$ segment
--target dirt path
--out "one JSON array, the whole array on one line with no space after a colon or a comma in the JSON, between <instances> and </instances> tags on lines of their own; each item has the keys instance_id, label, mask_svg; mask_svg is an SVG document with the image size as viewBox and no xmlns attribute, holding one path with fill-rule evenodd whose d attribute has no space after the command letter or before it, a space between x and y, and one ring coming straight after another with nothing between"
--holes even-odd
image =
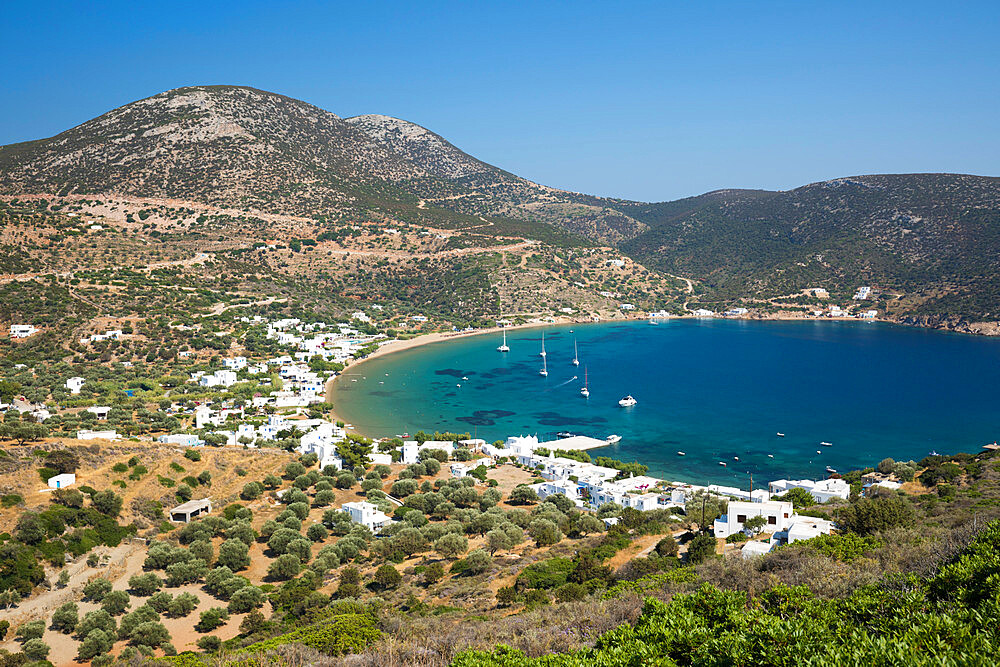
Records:
<instances>
[{"instance_id":1,"label":"dirt path","mask_svg":"<svg viewBox=\"0 0 1000 667\"><path fill-rule=\"evenodd\" d=\"M369 250L335 249L327 250L328 253L334 255L375 257L397 259L430 258L437 258L475 254L511 251L524 249L537 244L535 240L523 240L516 243L500 246L460 248L427 253L416 253L404 251L375 251Z\"/></svg>"},{"instance_id":2,"label":"dirt path","mask_svg":"<svg viewBox=\"0 0 1000 667\"><path fill-rule=\"evenodd\" d=\"M638 557L647 556L654 549L656 545L664 536L662 533L655 535L645 535L640 537L635 540L627 547L618 552L610 559L606 563L612 570L616 570L629 561Z\"/></svg>"}]
</instances>

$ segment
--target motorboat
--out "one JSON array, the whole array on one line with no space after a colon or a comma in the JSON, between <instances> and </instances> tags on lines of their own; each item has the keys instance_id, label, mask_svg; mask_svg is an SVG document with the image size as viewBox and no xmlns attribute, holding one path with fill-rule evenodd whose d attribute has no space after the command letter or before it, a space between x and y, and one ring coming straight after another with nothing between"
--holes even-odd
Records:
<instances>
[{"instance_id":1,"label":"motorboat","mask_svg":"<svg viewBox=\"0 0 1000 667\"><path fill-rule=\"evenodd\" d=\"M612 434L607 437L606 440L609 444L615 444L621 441L621 436L616 434Z\"/></svg>"},{"instance_id":2,"label":"motorboat","mask_svg":"<svg viewBox=\"0 0 1000 667\"><path fill-rule=\"evenodd\" d=\"M622 407L629 407L637 405L637 401L632 395L628 395L623 398L619 400L618 404Z\"/></svg>"},{"instance_id":3,"label":"motorboat","mask_svg":"<svg viewBox=\"0 0 1000 667\"><path fill-rule=\"evenodd\" d=\"M686 453L682 451L677 451L677 455L680 456L686 456Z\"/></svg>"},{"instance_id":4,"label":"motorboat","mask_svg":"<svg viewBox=\"0 0 1000 667\"><path fill-rule=\"evenodd\" d=\"M580 390L580 395L589 399L590 393L588 386L588 376L587 369L585 366L585 379L584 386Z\"/></svg>"},{"instance_id":5,"label":"motorboat","mask_svg":"<svg viewBox=\"0 0 1000 667\"><path fill-rule=\"evenodd\" d=\"M564 439L574 437L574 434L570 432L566 431L562 431L557 433L556 432L557 437L561 439Z\"/></svg>"},{"instance_id":6,"label":"motorboat","mask_svg":"<svg viewBox=\"0 0 1000 667\"><path fill-rule=\"evenodd\" d=\"M778 437L785 437L785 434L780 432L777 432L776 435Z\"/></svg>"},{"instance_id":7,"label":"motorboat","mask_svg":"<svg viewBox=\"0 0 1000 667\"><path fill-rule=\"evenodd\" d=\"M821 444L819 445L827 447L831 447L833 446L832 443L824 441L823 441L819 443Z\"/></svg>"}]
</instances>

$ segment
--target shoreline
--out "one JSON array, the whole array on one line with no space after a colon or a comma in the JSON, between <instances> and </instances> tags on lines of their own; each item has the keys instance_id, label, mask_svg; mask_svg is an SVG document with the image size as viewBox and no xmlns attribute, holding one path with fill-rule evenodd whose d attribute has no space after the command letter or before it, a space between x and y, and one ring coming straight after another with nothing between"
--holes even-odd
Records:
<instances>
[{"instance_id":1,"label":"shoreline","mask_svg":"<svg viewBox=\"0 0 1000 667\"><path fill-rule=\"evenodd\" d=\"M504 327L493 327L471 331L445 332L437 332L419 335L413 338L380 346L378 350L363 358L351 360L340 373L331 378L324 384L324 400L334 406L330 411L333 421L342 422L346 425L350 422L337 412L336 406L332 400L334 386L339 378L356 374L348 371L374 359L394 353L417 348L426 345L476 336L501 333L505 330L514 331L549 326L586 325L635 322L649 320L648 316L641 317L626 315L620 319L603 319L598 321L577 319L566 316L556 318L554 322L532 322ZM852 317L842 318L820 318L801 316L794 314L763 317L742 317L730 318L722 317L700 318L689 313L659 320L663 322L697 319L758 322L771 321L831 322L880 323L907 326L898 322L879 318L864 320ZM374 439L374 437L352 427L350 430L357 435Z\"/></svg>"}]
</instances>

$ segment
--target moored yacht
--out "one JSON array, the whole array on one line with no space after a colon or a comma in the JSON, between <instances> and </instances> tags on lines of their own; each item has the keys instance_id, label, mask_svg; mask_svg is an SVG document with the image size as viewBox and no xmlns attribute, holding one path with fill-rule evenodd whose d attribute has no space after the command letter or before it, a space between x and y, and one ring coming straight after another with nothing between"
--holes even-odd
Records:
<instances>
[{"instance_id":1,"label":"moored yacht","mask_svg":"<svg viewBox=\"0 0 1000 667\"><path fill-rule=\"evenodd\" d=\"M588 378L587 369L585 366L585 379L584 386L580 390L580 395L589 399L590 393L588 386Z\"/></svg>"},{"instance_id":2,"label":"moored yacht","mask_svg":"<svg viewBox=\"0 0 1000 667\"><path fill-rule=\"evenodd\" d=\"M504 328L503 333L503 343L495 349L500 352L509 352L510 349L506 342L506 333Z\"/></svg>"},{"instance_id":3,"label":"moored yacht","mask_svg":"<svg viewBox=\"0 0 1000 667\"><path fill-rule=\"evenodd\" d=\"M616 434L612 434L607 437L606 440L609 444L615 444L621 441L621 436Z\"/></svg>"},{"instance_id":4,"label":"moored yacht","mask_svg":"<svg viewBox=\"0 0 1000 667\"><path fill-rule=\"evenodd\" d=\"M631 395L627 395L627 396L619 400L618 404L622 407L628 407L633 406L637 404L637 400Z\"/></svg>"}]
</instances>

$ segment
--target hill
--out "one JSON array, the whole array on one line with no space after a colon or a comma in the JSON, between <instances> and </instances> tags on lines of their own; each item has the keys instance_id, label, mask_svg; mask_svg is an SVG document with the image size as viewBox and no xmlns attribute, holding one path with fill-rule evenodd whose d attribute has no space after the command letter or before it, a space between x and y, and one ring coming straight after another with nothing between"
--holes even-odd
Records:
<instances>
[{"instance_id":1,"label":"hill","mask_svg":"<svg viewBox=\"0 0 1000 667\"><path fill-rule=\"evenodd\" d=\"M629 254L655 268L698 279L707 287L707 301L727 303L792 295L810 287L825 287L833 297L848 298L859 285L873 285L886 296L877 306L898 318L935 325L1000 319L1000 290L995 279L1000 265L1000 179L957 174L902 174L848 177L817 183L784 192L727 190L662 204L625 204L622 210L650 228L620 246Z\"/></svg>"},{"instance_id":2,"label":"hill","mask_svg":"<svg viewBox=\"0 0 1000 667\"><path fill-rule=\"evenodd\" d=\"M258 219L279 216L309 225L312 236L349 236L349 225L413 225L423 230L449 230L464 237L449 248L507 246L518 240L535 241L549 254L596 246L611 260L623 251L645 268L694 281L689 298L673 298L649 305L676 310L747 308L754 317L804 316L818 304L805 289L824 288L835 305L851 305L854 291L865 284L874 288L872 301L857 304L888 320L986 333L1000 332L1000 293L995 280L1000 264L1000 179L958 174L894 174L840 178L781 192L727 189L669 202L644 203L572 193L537 184L471 156L427 128L387 115L371 114L346 118L283 95L237 86L198 86L171 90L124 106L51 138L0 147L0 195L144 202L191 209L207 206L220 215ZM25 273L32 261L14 243L10 248L10 273ZM272 230L225 229L221 237L263 241ZM466 262L441 267L446 275L464 275ZM481 266L472 271L483 285ZM622 293L611 285L599 292Z\"/></svg>"}]
</instances>

